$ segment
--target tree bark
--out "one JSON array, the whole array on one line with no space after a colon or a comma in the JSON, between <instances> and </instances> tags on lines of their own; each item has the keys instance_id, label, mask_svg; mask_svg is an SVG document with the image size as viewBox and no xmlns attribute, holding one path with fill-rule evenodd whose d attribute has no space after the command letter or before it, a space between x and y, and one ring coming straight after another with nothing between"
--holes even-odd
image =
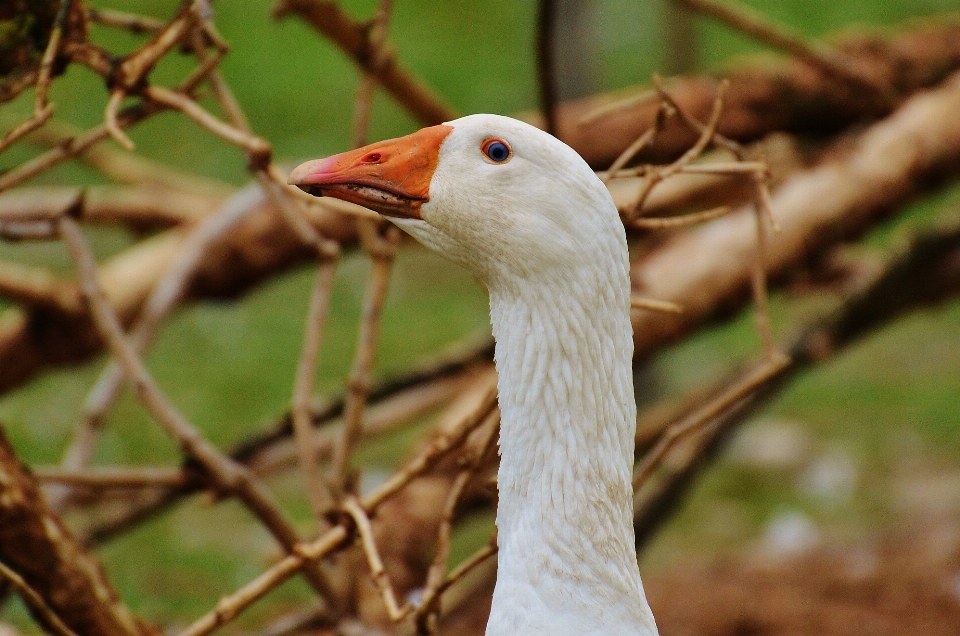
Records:
<instances>
[{"instance_id":1,"label":"tree bark","mask_svg":"<svg viewBox=\"0 0 960 636\"><path fill-rule=\"evenodd\" d=\"M29 471L19 460L0 426L0 561L21 576L61 621L81 636L159 636L159 631L136 617L119 599L98 561L80 545L55 514L46 505ZM36 617L43 624L43 617Z\"/></svg>"}]
</instances>

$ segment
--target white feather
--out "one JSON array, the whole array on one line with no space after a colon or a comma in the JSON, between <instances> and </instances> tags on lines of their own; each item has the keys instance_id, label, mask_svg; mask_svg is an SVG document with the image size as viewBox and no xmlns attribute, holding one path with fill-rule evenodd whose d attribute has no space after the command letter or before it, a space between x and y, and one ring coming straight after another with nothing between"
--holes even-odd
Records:
<instances>
[{"instance_id":1,"label":"white feather","mask_svg":"<svg viewBox=\"0 0 960 636\"><path fill-rule=\"evenodd\" d=\"M650 636L658 633L640 581L634 543L631 478L636 417L631 369L632 343L628 252L624 230L609 192L575 151L543 131L507 117L476 114L447 124L454 128L442 145L421 220L391 219L420 241L473 271L489 287L502 415L497 523L499 530L498 576L486 636ZM480 152L483 141L493 137L505 140L513 150L509 162L493 164Z\"/></svg>"}]
</instances>

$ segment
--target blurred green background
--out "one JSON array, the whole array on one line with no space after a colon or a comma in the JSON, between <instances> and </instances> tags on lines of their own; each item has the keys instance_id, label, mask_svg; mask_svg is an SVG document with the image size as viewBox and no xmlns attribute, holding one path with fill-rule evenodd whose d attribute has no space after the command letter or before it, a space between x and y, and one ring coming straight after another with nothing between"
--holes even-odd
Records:
<instances>
[{"instance_id":1,"label":"blurred green background","mask_svg":"<svg viewBox=\"0 0 960 636\"><path fill-rule=\"evenodd\" d=\"M781 461L755 457L746 446L710 472L683 510L645 554L644 568L666 567L681 555L724 553L762 540L778 520L800 520L815 532L852 536L884 527L910 514L909 479L960 474L960 303L909 316L795 383L744 432L762 445L771 439L795 452ZM157 378L183 412L218 444L228 445L273 421L288 405L313 271L306 267L277 278L236 302L203 302L181 312L166 325L147 359ZM358 75L349 60L296 19L271 22L267 1L239 0L216 3L217 27L234 48L221 67L258 134L273 142L278 158L303 159L347 149ZM219 597L254 577L276 555L270 539L235 505L196 500L100 550L109 573L133 609L160 623L184 623L210 608ZM514 0L396 2L389 35L401 58L462 113L510 113L536 107L533 55L535 3ZM380 377L400 370L447 344L489 330L484 290L462 271L419 249L400 254L383 320L377 370ZM655 71L665 72L664 2L613 0L588 3L591 18L585 25L595 42L587 87L592 93L642 83ZM80 414L81 402L103 364L103 357L80 368L52 371L0 399L0 416L21 455L34 463L56 463ZM876 29L957 8L950 0L753 0L748 4L812 37L850 28ZM238 185L248 181L242 154L180 116L165 113L130 132L141 153L161 161ZM657 357L653 376L662 392L678 392L716 378L757 352L751 317L749 313ZM364 257L350 256L339 271L317 392L337 391L350 364L368 267ZM175 464L180 454L127 394L110 415L97 461L104 464ZM82 68L71 68L51 93L60 119L85 128L101 122L106 95L101 79ZM895 249L907 232L960 205L956 187L917 203L904 217L877 230L868 242L874 249ZM713 22L698 21L701 67L716 71L738 56L760 53L761 47ZM806 319L836 302L832 297L809 298L799 303L778 296L774 301L776 332L785 337ZM377 95L370 137L374 139L409 133L417 124L383 95ZM47 264L68 273L69 264L61 244L0 246L0 258ZM361 457L368 469L383 470L401 460L414 436L409 435L365 449ZM290 509L309 528L306 502L296 474L272 483ZM119 1L96 6L134 11L166 19L176 11L175 1ZM117 229L91 232L102 257L129 246L134 238ZM119 54L136 48L141 39L98 27L92 37ZM44 176L38 183L97 182L96 174L68 165ZM170 86L193 64L183 57L161 64L152 79ZM310 592L293 581L260 608L303 602ZM460 554L489 535L490 520L473 522L458 540ZM22 144L0 157L0 168L9 168L33 152ZM371 16L374 1L344 2L353 16ZM31 95L3 108L13 116L29 112ZM0 618L21 612L9 601Z\"/></svg>"}]
</instances>

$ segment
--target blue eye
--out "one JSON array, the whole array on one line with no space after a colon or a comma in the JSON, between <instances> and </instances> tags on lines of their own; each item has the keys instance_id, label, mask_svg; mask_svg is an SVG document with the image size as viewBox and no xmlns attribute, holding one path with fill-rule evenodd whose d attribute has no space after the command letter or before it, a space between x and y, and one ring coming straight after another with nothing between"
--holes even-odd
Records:
<instances>
[{"instance_id":1,"label":"blue eye","mask_svg":"<svg viewBox=\"0 0 960 636\"><path fill-rule=\"evenodd\" d=\"M511 157L511 150L509 146L505 141L495 138L485 140L481 147L482 152L494 163L504 163Z\"/></svg>"}]
</instances>

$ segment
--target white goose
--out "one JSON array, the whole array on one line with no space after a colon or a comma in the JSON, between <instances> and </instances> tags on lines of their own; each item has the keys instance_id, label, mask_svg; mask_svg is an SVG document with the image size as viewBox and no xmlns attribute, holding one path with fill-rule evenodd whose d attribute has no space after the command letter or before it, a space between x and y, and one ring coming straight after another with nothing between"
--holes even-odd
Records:
<instances>
[{"instance_id":1,"label":"white goose","mask_svg":"<svg viewBox=\"0 0 960 636\"><path fill-rule=\"evenodd\" d=\"M631 370L632 344L627 242L616 208L604 185L575 151L542 130L504 116L474 115L335 156L303 163L292 172L289 182L312 194L344 199L378 211L426 245L472 271L489 289L501 414L498 524L499 536L498 574L486 636L653 636L658 632L641 583L634 545L631 480L636 416Z\"/></svg>"}]
</instances>

